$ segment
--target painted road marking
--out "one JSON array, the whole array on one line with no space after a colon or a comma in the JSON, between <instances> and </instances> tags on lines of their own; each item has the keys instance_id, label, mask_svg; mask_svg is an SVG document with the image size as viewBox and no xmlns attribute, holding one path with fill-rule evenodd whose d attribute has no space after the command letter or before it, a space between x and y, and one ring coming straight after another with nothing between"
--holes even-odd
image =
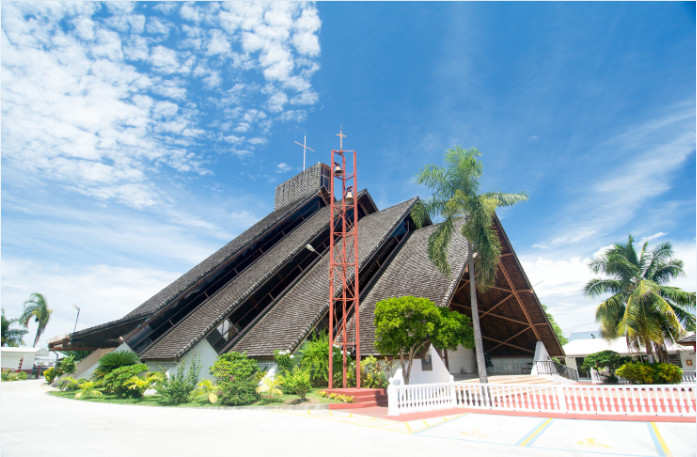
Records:
<instances>
[{"instance_id":1,"label":"painted road marking","mask_svg":"<svg viewBox=\"0 0 697 457\"><path fill-rule=\"evenodd\" d=\"M575 453L580 456L677 457L694 456L694 424L660 424L645 422L613 422L599 421L544 418L488 416L469 413L403 422L339 411L319 410L274 410L274 412L371 428L381 431L434 438L465 441L495 445ZM505 435L495 432L503 427L510 431ZM667 443L676 446L671 452Z\"/></svg>"},{"instance_id":2,"label":"painted road marking","mask_svg":"<svg viewBox=\"0 0 697 457\"><path fill-rule=\"evenodd\" d=\"M669 450L666 444L655 423L651 422L652 423L648 424L649 432L658 452L661 457L673 457Z\"/></svg>"},{"instance_id":3,"label":"painted road marking","mask_svg":"<svg viewBox=\"0 0 697 457\"><path fill-rule=\"evenodd\" d=\"M533 443L538 436L542 433L544 429L548 427L553 421L551 418L544 421L535 429L529 434L516 444L516 446L525 447Z\"/></svg>"}]
</instances>

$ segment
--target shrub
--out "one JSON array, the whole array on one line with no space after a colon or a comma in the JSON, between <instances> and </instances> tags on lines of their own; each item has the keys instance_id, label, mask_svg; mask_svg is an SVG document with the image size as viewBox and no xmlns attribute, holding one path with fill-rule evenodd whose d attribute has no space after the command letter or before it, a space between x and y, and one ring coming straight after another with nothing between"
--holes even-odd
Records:
<instances>
[{"instance_id":1,"label":"shrub","mask_svg":"<svg viewBox=\"0 0 697 457\"><path fill-rule=\"evenodd\" d=\"M292 371L293 367L296 365L294 357L288 352L283 352L276 350L274 353L274 360L278 367L278 374L284 375Z\"/></svg>"},{"instance_id":2,"label":"shrub","mask_svg":"<svg viewBox=\"0 0 697 457\"><path fill-rule=\"evenodd\" d=\"M277 396L281 397L283 393L280 387L281 387L283 383L283 376L279 375L275 377L266 377L262 379L262 383L256 389L258 393L263 394L267 394L268 399L272 399Z\"/></svg>"},{"instance_id":3,"label":"shrub","mask_svg":"<svg viewBox=\"0 0 697 457\"><path fill-rule=\"evenodd\" d=\"M93 378L98 379L102 379L109 373L114 370L125 366L136 365L140 363L138 356L133 352L123 350L119 351L114 351L101 357L98 362L98 367L94 370Z\"/></svg>"},{"instance_id":4,"label":"shrub","mask_svg":"<svg viewBox=\"0 0 697 457\"><path fill-rule=\"evenodd\" d=\"M206 397L210 404L215 404L218 400L218 396L219 386L218 386L207 379L205 379L198 383L196 388L193 393L196 396L202 396Z\"/></svg>"},{"instance_id":5,"label":"shrub","mask_svg":"<svg viewBox=\"0 0 697 457\"><path fill-rule=\"evenodd\" d=\"M60 360L57 364L56 369L56 373L58 377L64 374L68 374L69 375L74 373L76 369L76 363L75 358L72 354Z\"/></svg>"},{"instance_id":6,"label":"shrub","mask_svg":"<svg viewBox=\"0 0 697 457\"><path fill-rule=\"evenodd\" d=\"M75 398L78 399L84 397L89 398L93 397L102 396L102 391L98 390L99 382L95 381L84 381L79 386L80 391L75 394Z\"/></svg>"},{"instance_id":7,"label":"shrub","mask_svg":"<svg viewBox=\"0 0 697 457\"><path fill-rule=\"evenodd\" d=\"M46 370L45 370L43 374L45 378L47 383L51 384L55 378L56 376L56 369L53 367L51 367Z\"/></svg>"},{"instance_id":8,"label":"shrub","mask_svg":"<svg viewBox=\"0 0 697 457\"><path fill-rule=\"evenodd\" d=\"M196 387L198 381L200 369L200 364L197 359L193 359L189 368L188 373L185 373L185 364L180 364L175 375L167 377L163 377L156 385L156 390L164 402L171 404L180 404L187 401Z\"/></svg>"},{"instance_id":9,"label":"shrub","mask_svg":"<svg viewBox=\"0 0 697 457\"><path fill-rule=\"evenodd\" d=\"M615 372L618 368L626 363L631 361L630 357L623 356L616 352L609 350L606 350L594 353L587 356L582 364L582 368L587 369L595 369L600 374L601 369L606 369L609 371L609 375L601 375L606 377L605 383L616 383L617 379L615 375Z\"/></svg>"},{"instance_id":10,"label":"shrub","mask_svg":"<svg viewBox=\"0 0 697 457\"><path fill-rule=\"evenodd\" d=\"M283 377L282 382L290 391L300 396L302 400L305 400L307 392L311 389L311 377L309 372L299 367L295 367L292 372Z\"/></svg>"},{"instance_id":11,"label":"shrub","mask_svg":"<svg viewBox=\"0 0 697 457\"><path fill-rule=\"evenodd\" d=\"M102 383L107 393L113 394L122 398L142 398L144 391L148 388L131 388L133 384L128 381L135 376L139 376L147 371L149 367L145 364L123 366L112 370L102 378Z\"/></svg>"},{"instance_id":12,"label":"shrub","mask_svg":"<svg viewBox=\"0 0 697 457\"><path fill-rule=\"evenodd\" d=\"M299 366L309 374L313 386L326 386L328 382L329 340L327 333L323 333L316 335L311 339L305 342L298 352ZM335 382L338 374L341 383L343 365L341 352L336 348L333 352L333 375ZM350 363L350 358L347 362L347 367Z\"/></svg>"},{"instance_id":13,"label":"shrub","mask_svg":"<svg viewBox=\"0 0 697 457\"><path fill-rule=\"evenodd\" d=\"M361 387L368 388L378 388L382 389L387 387L388 383L387 377L384 372L378 360L374 356L369 356L362 360L361 361Z\"/></svg>"},{"instance_id":14,"label":"shrub","mask_svg":"<svg viewBox=\"0 0 697 457\"><path fill-rule=\"evenodd\" d=\"M629 362L617 369L617 374L633 384L676 384L682 382L682 370L675 365L663 363L654 363L646 364L639 362Z\"/></svg>"},{"instance_id":15,"label":"shrub","mask_svg":"<svg viewBox=\"0 0 697 457\"><path fill-rule=\"evenodd\" d=\"M210 369L210 373L217 379L219 383L229 381L233 378L238 379L246 379L252 377L257 377L259 372L259 368L256 360L248 358L246 353L231 352L219 356L214 364ZM259 381L260 377L255 380Z\"/></svg>"},{"instance_id":16,"label":"shrub","mask_svg":"<svg viewBox=\"0 0 697 457\"><path fill-rule=\"evenodd\" d=\"M70 376L67 376L59 381L59 389L62 391L73 391L78 390L80 384L82 380L76 379Z\"/></svg>"},{"instance_id":17,"label":"shrub","mask_svg":"<svg viewBox=\"0 0 697 457\"><path fill-rule=\"evenodd\" d=\"M219 395L221 403L225 405L244 405L253 403L259 400L260 396L256 389L259 382L253 377L245 379L241 378L234 379L219 383L220 390Z\"/></svg>"},{"instance_id":18,"label":"shrub","mask_svg":"<svg viewBox=\"0 0 697 457\"><path fill-rule=\"evenodd\" d=\"M12 382L13 381L18 381L27 380L29 376L26 372L20 371L8 371L7 374L7 379L3 378L3 380Z\"/></svg>"},{"instance_id":19,"label":"shrub","mask_svg":"<svg viewBox=\"0 0 697 457\"><path fill-rule=\"evenodd\" d=\"M2 369L1 372L1 381L9 381L9 376L10 370L6 369Z\"/></svg>"},{"instance_id":20,"label":"shrub","mask_svg":"<svg viewBox=\"0 0 697 457\"><path fill-rule=\"evenodd\" d=\"M319 392L318 390L318 395L322 397L331 399L343 402L344 403L351 403L355 400L353 396L335 393L328 393L324 390L320 390Z\"/></svg>"}]
</instances>

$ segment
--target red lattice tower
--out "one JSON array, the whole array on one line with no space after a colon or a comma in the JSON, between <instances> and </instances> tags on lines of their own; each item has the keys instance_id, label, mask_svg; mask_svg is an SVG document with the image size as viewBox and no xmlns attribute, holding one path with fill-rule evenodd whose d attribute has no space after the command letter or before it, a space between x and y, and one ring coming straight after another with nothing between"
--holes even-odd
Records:
<instances>
[{"instance_id":1,"label":"red lattice tower","mask_svg":"<svg viewBox=\"0 0 697 457\"><path fill-rule=\"evenodd\" d=\"M333 388L333 356L334 346L337 341L342 353L343 367L343 387L347 388L347 357L352 347L355 351L356 367L356 387L360 388L360 352L359 321L358 240L357 225L358 221L356 171L356 150L348 151L343 150L343 139L346 135L339 131L340 149L331 151L330 218L329 301L329 374L328 387ZM352 170L347 170L347 155L352 165ZM335 293L339 289L339 294ZM354 319L350 320L351 315Z\"/></svg>"}]
</instances>

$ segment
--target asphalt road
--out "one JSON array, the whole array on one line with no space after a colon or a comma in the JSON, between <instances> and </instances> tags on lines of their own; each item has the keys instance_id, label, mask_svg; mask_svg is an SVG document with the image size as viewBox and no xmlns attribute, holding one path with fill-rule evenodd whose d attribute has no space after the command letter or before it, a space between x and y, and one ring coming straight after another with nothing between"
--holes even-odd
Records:
<instances>
[{"instance_id":1,"label":"asphalt road","mask_svg":"<svg viewBox=\"0 0 697 457\"><path fill-rule=\"evenodd\" d=\"M360 415L359 412L246 410L151 407L84 402L48 396L46 383L39 381L1 383L0 403L1 457L102 457L244 455L267 456L412 456L457 455L497 457L526 456L588 456L694 457L696 453L697 427L694 423L621 422L463 414L408 422L400 422Z\"/></svg>"}]
</instances>

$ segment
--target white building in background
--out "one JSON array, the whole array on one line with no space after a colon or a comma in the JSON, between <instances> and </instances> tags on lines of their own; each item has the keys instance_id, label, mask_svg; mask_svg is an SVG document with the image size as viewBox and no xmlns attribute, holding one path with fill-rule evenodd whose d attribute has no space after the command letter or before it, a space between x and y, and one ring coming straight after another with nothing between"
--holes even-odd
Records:
<instances>
[{"instance_id":1,"label":"white building in background","mask_svg":"<svg viewBox=\"0 0 697 457\"><path fill-rule=\"evenodd\" d=\"M579 374L579 379L590 379L590 373L586 370L580 368L584 360L588 355L606 350L610 350L626 356L646 356L646 351L630 350L627 346L625 338L620 338L610 341L604 339L599 331L594 332L586 332L572 333L569 338L569 343L563 346L565 355L566 366L577 370ZM695 352L692 347L675 344L671 344L667 346L669 362L680 367L685 371L694 371L696 361Z\"/></svg>"},{"instance_id":2,"label":"white building in background","mask_svg":"<svg viewBox=\"0 0 697 457\"><path fill-rule=\"evenodd\" d=\"M15 371L20 369L20 361L21 363L21 370L28 373L32 372L36 359L43 359L49 357L49 352L47 348L15 347L0 347L1 361L1 366L3 370L7 369Z\"/></svg>"}]
</instances>

